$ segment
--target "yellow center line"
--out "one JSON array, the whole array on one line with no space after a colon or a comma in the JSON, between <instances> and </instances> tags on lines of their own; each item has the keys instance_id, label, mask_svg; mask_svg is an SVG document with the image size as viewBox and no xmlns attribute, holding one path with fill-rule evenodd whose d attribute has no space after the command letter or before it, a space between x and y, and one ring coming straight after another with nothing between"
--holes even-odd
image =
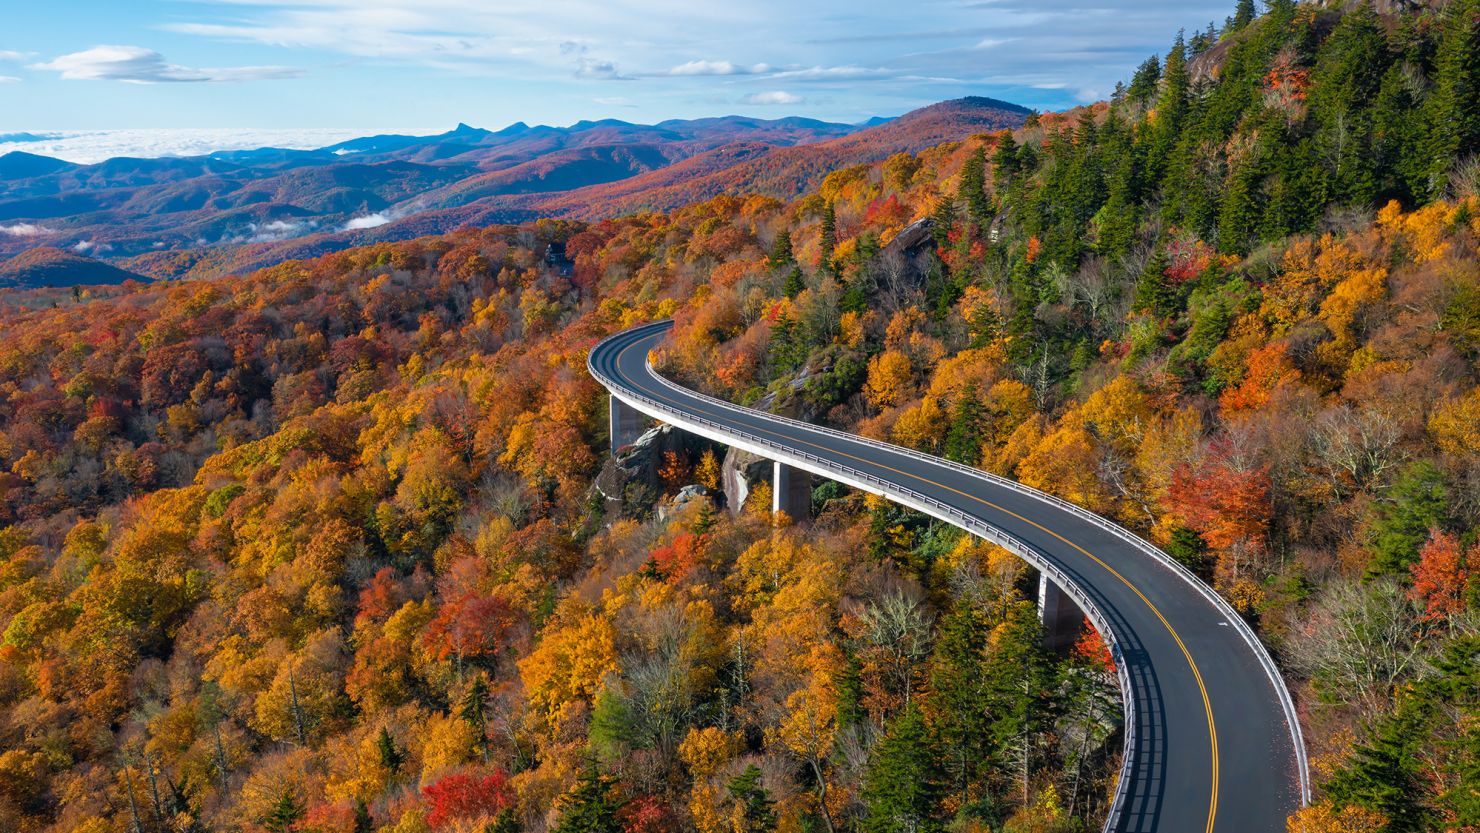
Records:
<instances>
[{"instance_id":1,"label":"yellow center line","mask_svg":"<svg viewBox=\"0 0 1480 833\"><path fill-rule=\"evenodd\" d=\"M1199 689L1205 710L1211 744L1211 775L1212 783L1209 810L1205 831L1211 833L1214 827L1218 802L1219 782L1219 758L1216 727L1210 699L1199 669L1183 639L1153 602L1135 585L1107 563L1087 550L1057 532L1024 516L977 496L924 477L854 455L842 450L796 438L757 426L751 427L788 442L799 443L907 477L977 502L1024 522L1057 539L1089 558L1116 578L1140 598L1161 622L1177 644L1189 665ZM680 403L632 380L628 380L634 387L659 400L679 407ZM687 403L681 405L713 416L724 417L722 413ZM635 341L618 352L616 362L619 367L625 353L641 341Z\"/></svg>"}]
</instances>

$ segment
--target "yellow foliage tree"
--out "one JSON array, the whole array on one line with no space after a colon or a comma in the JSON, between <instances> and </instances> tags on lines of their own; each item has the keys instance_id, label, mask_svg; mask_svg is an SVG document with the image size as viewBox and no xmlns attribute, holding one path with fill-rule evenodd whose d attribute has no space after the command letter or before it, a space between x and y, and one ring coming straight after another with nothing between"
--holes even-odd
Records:
<instances>
[{"instance_id":1,"label":"yellow foliage tree","mask_svg":"<svg viewBox=\"0 0 1480 833\"><path fill-rule=\"evenodd\" d=\"M518 663L529 701L544 717L552 729L557 730L576 702L590 703L601 688L603 678L618 669L615 646L615 630L605 617L593 614L579 616L574 622L552 626L534 650Z\"/></svg>"},{"instance_id":2,"label":"yellow foliage tree","mask_svg":"<svg viewBox=\"0 0 1480 833\"><path fill-rule=\"evenodd\" d=\"M1042 439L1018 466L1018 475L1023 483L1053 494L1094 511L1104 511L1110 501L1097 477L1100 457L1093 438L1085 428L1083 423L1071 414L1062 421L1059 427Z\"/></svg>"},{"instance_id":3,"label":"yellow foliage tree","mask_svg":"<svg viewBox=\"0 0 1480 833\"><path fill-rule=\"evenodd\" d=\"M1454 399L1437 409L1428 422L1429 431L1440 448L1447 453L1455 455L1480 454L1480 387L1461 397Z\"/></svg>"},{"instance_id":4,"label":"yellow foliage tree","mask_svg":"<svg viewBox=\"0 0 1480 833\"><path fill-rule=\"evenodd\" d=\"M1336 809L1327 801L1303 807L1287 819L1287 833L1379 833L1387 828L1387 820L1382 814L1363 808L1352 806Z\"/></svg>"},{"instance_id":5,"label":"yellow foliage tree","mask_svg":"<svg viewBox=\"0 0 1480 833\"><path fill-rule=\"evenodd\" d=\"M899 417L892 430L892 437L895 442L910 447L927 451L935 451L944 436L947 425L945 412L934 397L926 396L918 404L905 410Z\"/></svg>"},{"instance_id":6,"label":"yellow foliage tree","mask_svg":"<svg viewBox=\"0 0 1480 833\"><path fill-rule=\"evenodd\" d=\"M896 406L908 399L912 388L912 368L909 358L900 350L887 350L870 360L864 389L864 393L870 404L879 409Z\"/></svg>"},{"instance_id":7,"label":"yellow foliage tree","mask_svg":"<svg viewBox=\"0 0 1480 833\"><path fill-rule=\"evenodd\" d=\"M1109 383L1091 395L1079 409L1080 418L1095 428L1095 434L1126 451L1134 450L1143 440L1153 412L1146 397L1128 376L1118 375Z\"/></svg>"},{"instance_id":8,"label":"yellow foliage tree","mask_svg":"<svg viewBox=\"0 0 1480 833\"><path fill-rule=\"evenodd\" d=\"M707 448L700 459L694 473L694 478L698 484L709 490L714 491L719 489L721 485L721 466L713 450Z\"/></svg>"},{"instance_id":9,"label":"yellow foliage tree","mask_svg":"<svg viewBox=\"0 0 1480 833\"><path fill-rule=\"evenodd\" d=\"M421 742L422 780L429 780L441 772L459 766L472 760L478 740L475 728L467 721L454 714L438 713L428 717L415 735Z\"/></svg>"}]
</instances>

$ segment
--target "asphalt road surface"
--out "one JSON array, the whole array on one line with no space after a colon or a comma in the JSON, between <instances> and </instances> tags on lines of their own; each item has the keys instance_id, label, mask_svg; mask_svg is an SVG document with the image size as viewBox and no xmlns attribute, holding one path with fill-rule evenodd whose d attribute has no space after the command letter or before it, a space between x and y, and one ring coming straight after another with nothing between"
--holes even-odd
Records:
<instances>
[{"instance_id":1,"label":"asphalt road surface","mask_svg":"<svg viewBox=\"0 0 1480 833\"><path fill-rule=\"evenodd\" d=\"M707 421L710 433L743 432L777 446L815 456L937 500L1027 544L1087 595L1111 630L1130 682L1135 724L1126 785L1110 830L1182 833L1278 833L1301 799L1301 776L1295 738L1277 687L1252 647L1225 614L1183 575L1131 542L1046 499L996 483L940 461L786 421L758 411L717 402L664 382L649 367L646 354L663 339L671 323L661 322L620 333L593 348L589 363L594 375L615 394L658 419L684 427L684 415Z\"/></svg>"}]
</instances>

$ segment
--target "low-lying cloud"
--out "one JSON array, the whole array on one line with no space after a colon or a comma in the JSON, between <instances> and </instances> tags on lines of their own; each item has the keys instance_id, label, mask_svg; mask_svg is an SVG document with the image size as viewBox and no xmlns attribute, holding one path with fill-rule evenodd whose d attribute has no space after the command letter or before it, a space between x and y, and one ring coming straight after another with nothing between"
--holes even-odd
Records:
<instances>
[{"instance_id":1,"label":"low-lying cloud","mask_svg":"<svg viewBox=\"0 0 1480 833\"><path fill-rule=\"evenodd\" d=\"M9 225L0 225L0 235L15 237L35 237L54 233L54 231L41 225L22 222Z\"/></svg>"},{"instance_id":2,"label":"low-lying cloud","mask_svg":"<svg viewBox=\"0 0 1480 833\"><path fill-rule=\"evenodd\" d=\"M382 213L374 213L369 215L352 218L343 226L343 231L363 230L376 228L390 223L393 220L388 216Z\"/></svg>"},{"instance_id":3,"label":"low-lying cloud","mask_svg":"<svg viewBox=\"0 0 1480 833\"><path fill-rule=\"evenodd\" d=\"M374 130L327 128L290 129L152 129L77 131L33 131L0 135L0 155L17 150L83 164L90 164L121 156L149 158L195 156L268 147L298 150L317 149L369 134L390 133L425 135L437 133L440 129L400 127Z\"/></svg>"},{"instance_id":4,"label":"low-lying cloud","mask_svg":"<svg viewBox=\"0 0 1480 833\"><path fill-rule=\"evenodd\" d=\"M302 75L302 70L279 66L252 66L225 68L193 68L168 63L160 53L143 47L122 45L100 45L89 49L59 56L51 61L33 64L30 69L56 71L64 80L107 80L141 84L241 81L293 78Z\"/></svg>"}]
</instances>

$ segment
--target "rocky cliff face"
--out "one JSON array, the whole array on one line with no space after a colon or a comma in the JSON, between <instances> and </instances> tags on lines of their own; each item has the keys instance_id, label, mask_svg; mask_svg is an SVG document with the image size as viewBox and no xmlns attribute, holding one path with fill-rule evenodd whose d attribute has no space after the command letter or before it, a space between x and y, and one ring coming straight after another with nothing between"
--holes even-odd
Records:
<instances>
[{"instance_id":1,"label":"rocky cliff face","mask_svg":"<svg viewBox=\"0 0 1480 833\"><path fill-rule=\"evenodd\" d=\"M659 472L667 452L674 452L688 460L698 460L706 450L720 454L720 447L712 441L669 425L659 425L646 432L607 461L594 483L594 489L604 499L607 517L617 517L633 507L651 505L663 488Z\"/></svg>"},{"instance_id":2,"label":"rocky cliff face","mask_svg":"<svg viewBox=\"0 0 1480 833\"><path fill-rule=\"evenodd\" d=\"M732 512L737 514L741 511L748 496L761 484L769 482L773 472L773 462L769 459L730 446L726 452L721 466L722 486L726 504Z\"/></svg>"}]
</instances>

